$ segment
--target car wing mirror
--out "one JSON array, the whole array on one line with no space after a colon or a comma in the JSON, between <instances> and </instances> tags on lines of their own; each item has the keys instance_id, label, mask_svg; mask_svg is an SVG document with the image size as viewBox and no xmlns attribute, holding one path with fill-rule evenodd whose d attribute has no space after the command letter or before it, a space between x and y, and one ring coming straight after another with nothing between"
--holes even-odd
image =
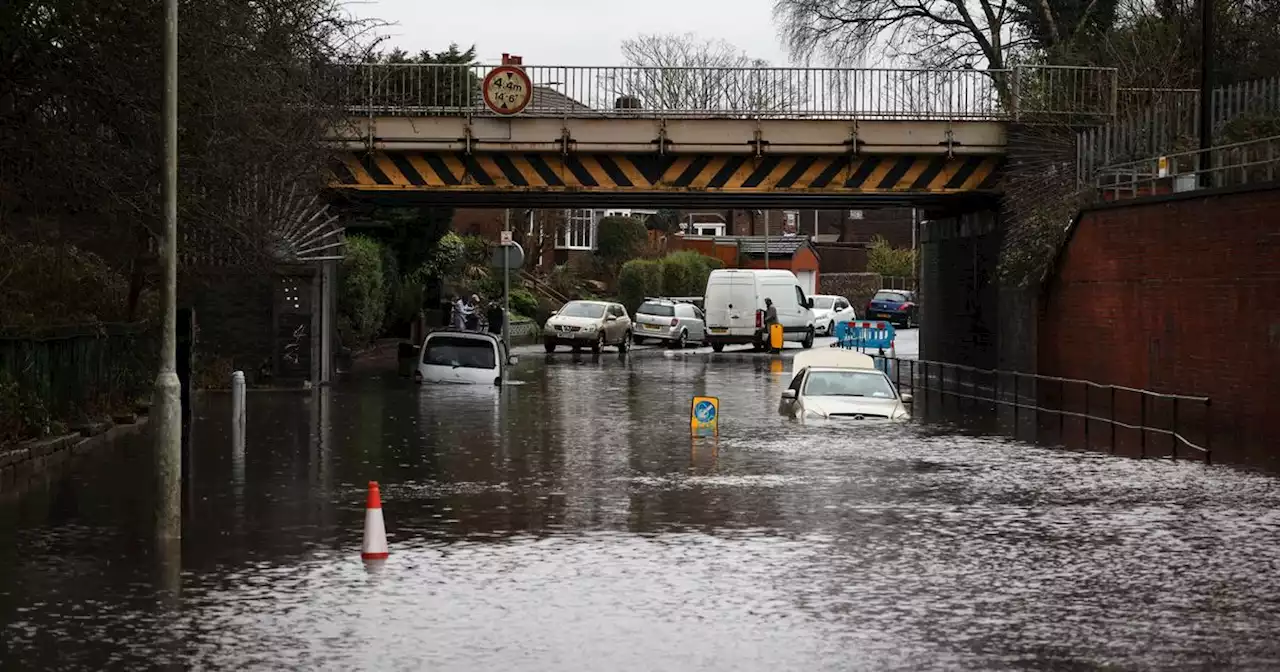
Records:
<instances>
[{"instance_id":1,"label":"car wing mirror","mask_svg":"<svg viewBox=\"0 0 1280 672\"><path fill-rule=\"evenodd\" d=\"M610 315L605 318L607 322L613 322L618 320L617 316L611 315Z\"/></svg>"},{"instance_id":2,"label":"car wing mirror","mask_svg":"<svg viewBox=\"0 0 1280 672\"><path fill-rule=\"evenodd\" d=\"M508 356L507 360L507 364L513 366L518 364L519 359L517 355L513 354Z\"/></svg>"},{"instance_id":3,"label":"car wing mirror","mask_svg":"<svg viewBox=\"0 0 1280 672\"><path fill-rule=\"evenodd\" d=\"M787 389L782 392L781 398L785 401L794 401L797 397L797 391L793 389Z\"/></svg>"},{"instance_id":4,"label":"car wing mirror","mask_svg":"<svg viewBox=\"0 0 1280 672\"><path fill-rule=\"evenodd\" d=\"M913 395L909 393L903 393L900 395L900 399L903 404L911 404L913 401Z\"/></svg>"}]
</instances>

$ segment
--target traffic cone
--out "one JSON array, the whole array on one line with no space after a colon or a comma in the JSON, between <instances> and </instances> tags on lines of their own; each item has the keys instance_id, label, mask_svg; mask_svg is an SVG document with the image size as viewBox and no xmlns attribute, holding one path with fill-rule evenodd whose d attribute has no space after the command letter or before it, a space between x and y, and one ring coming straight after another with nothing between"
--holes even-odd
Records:
<instances>
[{"instance_id":1,"label":"traffic cone","mask_svg":"<svg viewBox=\"0 0 1280 672\"><path fill-rule=\"evenodd\" d=\"M387 559L389 553L378 482L373 481L369 483L361 558L366 561Z\"/></svg>"}]
</instances>

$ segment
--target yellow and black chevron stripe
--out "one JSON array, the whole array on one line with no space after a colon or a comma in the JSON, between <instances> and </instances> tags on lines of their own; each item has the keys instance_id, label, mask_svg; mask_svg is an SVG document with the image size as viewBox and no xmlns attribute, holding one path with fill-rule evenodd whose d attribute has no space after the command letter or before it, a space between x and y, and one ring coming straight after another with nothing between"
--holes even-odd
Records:
<instances>
[{"instance_id":1,"label":"yellow and black chevron stripe","mask_svg":"<svg viewBox=\"0 0 1280 672\"><path fill-rule=\"evenodd\" d=\"M619 154L485 153L379 152L343 153L331 163L332 188L361 190L602 191L676 191L868 193L903 192L943 193L993 190L996 186L1001 157L985 156L897 155L824 156L818 155L766 155L758 158L748 155L703 154L691 155Z\"/></svg>"}]
</instances>

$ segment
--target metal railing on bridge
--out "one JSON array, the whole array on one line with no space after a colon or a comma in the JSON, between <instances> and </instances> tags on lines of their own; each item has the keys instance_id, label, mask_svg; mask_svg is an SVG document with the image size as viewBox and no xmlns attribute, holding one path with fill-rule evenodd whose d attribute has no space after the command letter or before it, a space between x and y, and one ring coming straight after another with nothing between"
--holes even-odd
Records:
<instances>
[{"instance_id":1,"label":"metal railing on bridge","mask_svg":"<svg viewBox=\"0 0 1280 672\"><path fill-rule=\"evenodd\" d=\"M1024 437L1029 424L1034 442L1046 441L1070 448L1100 449L1145 457L1161 454L1177 459L1184 456L1211 462L1214 427L1210 397L1174 394L1068 378L980 368L934 361L873 356L886 364L888 374L900 390L914 394L916 407L937 404L932 411L985 411L1008 423L1015 438Z\"/></svg>"},{"instance_id":2,"label":"metal railing on bridge","mask_svg":"<svg viewBox=\"0 0 1280 672\"><path fill-rule=\"evenodd\" d=\"M1002 120L1042 117L1110 117L1115 113L1117 94L1115 69L1062 66L1023 66L1000 70L951 69L793 68L617 67L523 65L535 91L521 117L613 117L656 118ZM335 67L333 87L348 112L361 115L438 116L490 116L479 89L491 65L403 64L355 64Z\"/></svg>"},{"instance_id":3,"label":"metal railing on bridge","mask_svg":"<svg viewBox=\"0 0 1280 672\"><path fill-rule=\"evenodd\" d=\"M1212 147L1206 150L1187 151L1107 166L1097 170L1093 185L1104 200L1114 201L1157 195L1193 191L1198 189L1240 186L1262 182L1273 182L1280 178L1280 135L1255 140Z\"/></svg>"},{"instance_id":4,"label":"metal railing on bridge","mask_svg":"<svg viewBox=\"0 0 1280 672\"><path fill-rule=\"evenodd\" d=\"M1077 176L1082 186L1092 184L1100 169L1165 153L1190 149L1198 144L1200 113L1198 89L1120 88L1115 119L1109 123L1078 132L1076 141ZM1213 89L1209 108L1211 125L1217 137L1232 123L1255 116L1273 117L1280 112L1280 77L1241 82Z\"/></svg>"}]
</instances>

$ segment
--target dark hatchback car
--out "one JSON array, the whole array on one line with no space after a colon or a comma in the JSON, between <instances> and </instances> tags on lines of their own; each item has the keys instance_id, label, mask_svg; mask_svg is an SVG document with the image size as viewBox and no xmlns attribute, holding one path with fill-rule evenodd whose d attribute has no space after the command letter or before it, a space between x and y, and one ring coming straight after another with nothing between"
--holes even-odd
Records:
<instances>
[{"instance_id":1,"label":"dark hatchback car","mask_svg":"<svg viewBox=\"0 0 1280 672\"><path fill-rule=\"evenodd\" d=\"M895 325L909 328L918 324L917 307L916 297L914 292L902 290L879 290L868 303L864 312L866 320L882 320L890 322Z\"/></svg>"}]
</instances>

